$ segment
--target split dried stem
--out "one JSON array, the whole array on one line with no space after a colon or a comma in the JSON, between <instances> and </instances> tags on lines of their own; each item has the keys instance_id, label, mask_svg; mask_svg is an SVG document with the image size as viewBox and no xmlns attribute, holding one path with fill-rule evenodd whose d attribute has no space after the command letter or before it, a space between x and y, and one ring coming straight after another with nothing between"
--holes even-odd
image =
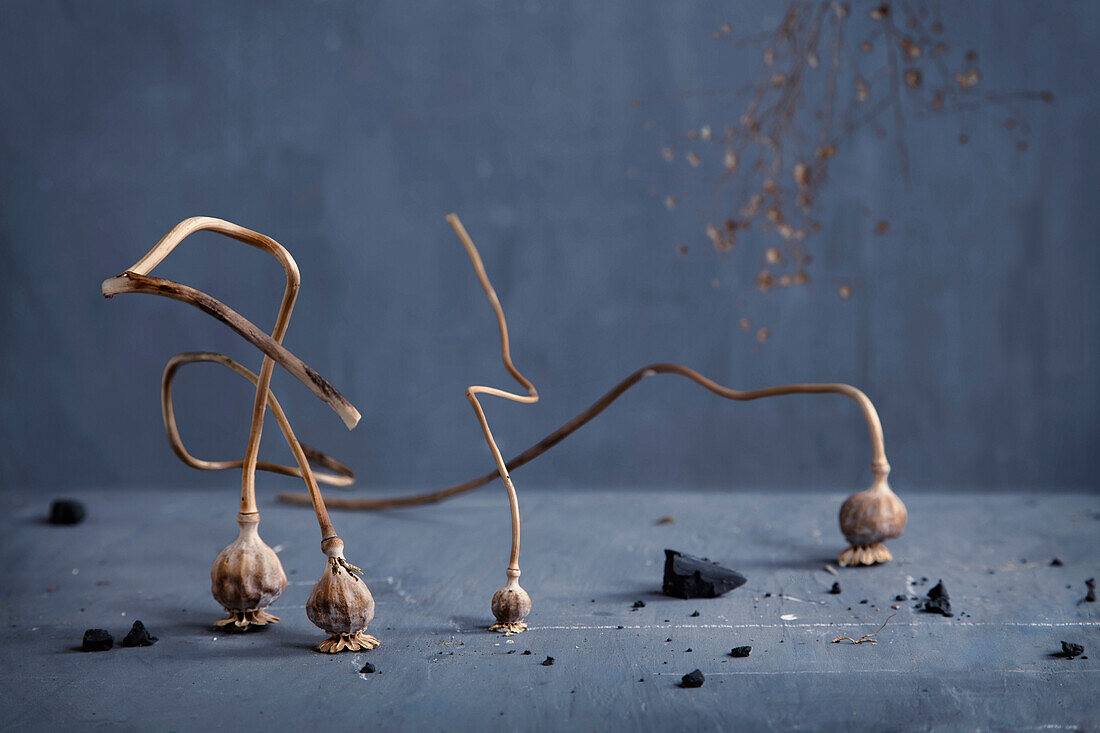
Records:
<instances>
[{"instance_id":1,"label":"split dried stem","mask_svg":"<svg viewBox=\"0 0 1100 733\"><path fill-rule=\"evenodd\" d=\"M849 636L841 636L833 639L831 643L839 643L843 641L847 641L853 644L869 643L874 644L878 643L876 637L878 633L882 631L892 618L897 615L896 612L890 615L879 628L874 632L862 636L858 639L854 639Z\"/></svg>"}]
</instances>

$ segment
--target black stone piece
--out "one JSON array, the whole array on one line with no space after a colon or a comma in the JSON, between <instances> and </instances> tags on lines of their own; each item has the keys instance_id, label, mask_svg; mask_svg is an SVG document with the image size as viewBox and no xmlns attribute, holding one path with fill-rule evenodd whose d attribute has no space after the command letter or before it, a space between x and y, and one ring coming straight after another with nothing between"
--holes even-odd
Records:
<instances>
[{"instance_id":1,"label":"black stone piece","mask_svg":"<svg viewBox=\"0 0 1100 733\"><path fill-rule=\"evenodd\" d=\"M1049 562L1050 566L1054 566L1059 567L1063 566L1063 562L1059 558L1055 557Z\"/></svg>"},{"instance_id":2,"label":"black stone piece","mask_svg":"<svg viewBox=\"0 0 1100 733\"><path fill-rule=\"evenodd\" d=\"M691 648L687 648L685 651L685 653L689 653L693 652L693 649Z\"/></svg>"},{"instance_id":3,"label":"black stone piece","mask_svg":"<svg viewBox=\"0 0 1100 733\"><path fill-rule=\"evenodd\" d=\"M646 605L644 601L642 600L636 600L633 604L633 608L637 609L638 608L644 608Z\"/></svg>"},{"instance_id":4,"label":"black stone piece","mask_svg":"<svg viewBox=\"0 0 1100 733\"><path fill-rule=\"evenodd\" d=\"M831 587L828 591L828 593L833 594L841 594L842 590L839 582L834 582Z\"/></svg>"},{"instance_id":5,"label":"black stone piece","mask_svg":"<svg viewBox=\"0 0 1100 733\"><path fill-rule=\"evenodd\" d=\"M858 603L863 604L867 604L868 602L868 600L867 599L863 599Z\"/></svg>"},{"instance_id":6,"label":"black stone piece","mask_svg":"<svg viewBox=\"0 0 1100 733\"><path fill-rule=\"evenodd\" d=\"M103 629L89 629L84 632L82 644L82 650L86 652L97 652L110 650L113 646L113 637L109 632Z\"/></svg>"},{"instance_id":7,"label":"black stone piece","mask_svg":"<svg viewBox=\"0 0 1100 733\"><path fill-rule=\"evenodd\" d=\"M673 550L665 549L666 559L664 569L663 592L667 595L685 599L717 597L744 584L747 580L743 575L706 559L680 553Z\"/></svg>"},{"instance_id":8,"label":"black stone piece","mask_svg":"<svg viewBox=\"0 0 1100 733\"><path fill-rule=\"evenodd\" d=\"M705 675L698 669L697 669L683 676L681 680L681 687L688 688L697 688L702 686L705 681Z\"/></svg>"},{"instance_id":9,"label":"black stone piece","mask_svg":"<svg viewBox=\"0 0 1100 733\"><path fill-rule=\"evenodd\" d=\"M694 610L692 614L690 614L690 617L699 617L700 615L699 611L698 610Z\"/></svg>"},{"instance_id":10,"label":"black stone piece","mask_svg":"<svg viewBox=\"0 0 1100 733\"><path fill-rule=\"evenodd\" d=\"M1084 650L1083 646L1079 644L1063 641L1061 642L1062 650L1061 656L1070 659L1072 659L1083 654Z\"/></svg>"},{"instance_id":11,"label":"black stone piece","mask_svg":"<svg viewBox=\"0 0 1100 733\"><path fill-rule=\"evenodd\" d=\"M73 525L77 524L83 520L85 516L85 508L80 502L68 499L60 499L52 502L50 508L48 523L56 525Z\"/></svg>"},{"instance_id":12,"label":"black stone piece","mask_svg":"<svg viewBox=\"0 0 1100 733\"><path fill-rule=\"evenodd\" d=\"M1087 591L1084 601L1092 603L1096 601L1096 595L1095 578L1090 578L1085 580Z\"/></svg>"},{"instance_id":13,"label":"black stone piece","mask_svg":"<svg viewBox=\"0 0 1100 733\"><path fill-rule=\"evenodd\" d=\"M121 647L146 647L152 645L159 639L151 635L140 620L135 620L130 630L120 643Z\"/></svg>"},{"instance_id":14,"label":"black stone piece","mask_svg":"<svg viewBox=\"0 0 1100 733\"><path fill-rule=\"evenodd\" d=\"M533 653L529 650L526 650L522 652L522 655L530 655Z\"/></svg>"},{"instance_id":15,"label":"black stone piece","mask_svg":"<svg viewBox=\"0 0 1100 733\"><path fill-rule=\"evenodd\" d=\"M360 674L370 674L376 672L376 666L369 662L366 662L360 670Z\"/></svg>"},{"instance_id":16,"label":"black stone piece","mask_svg":"<svg viewBox=\"0 0 1100 733\"><path fill-rule=\"evenodd\" d=\"M744 658L749 656L751 652L752 648L751 646L741 646L731 649L730 656L734 658Z\"/></svg>"},{"instance_id":17,"label":"black stone piece","mask_svg":"<svg viewBox=\"0 0 1100 733\"><path fill-rule=\"evenodd\" d=\"M539 664L542 666L553 666L556 660L551 656L547 656L545 660Z\"/></svg>"},{"instance_id":18,"label":"black stone piece","mask_svg":"<svg viewBox=\"0 0 1100 733\"><path fill-rule=\"evenodd\" d=\"M953 617L948 593L941 580L927 593L927 600L924 602L922 610L927 613L939 613L946 617Z\"/></svg>"},{"instance_id":19,"label":"black stone piece","mask_svg":"<svg viewBox=\"0 0 1100 733\"><path fill-rule=\"evenodd\" d=\"M894 600L897 601L904 601L908 600L907 596L906 596L902 594L899 594L895 596Z\"/></svg>"}]
</instances>

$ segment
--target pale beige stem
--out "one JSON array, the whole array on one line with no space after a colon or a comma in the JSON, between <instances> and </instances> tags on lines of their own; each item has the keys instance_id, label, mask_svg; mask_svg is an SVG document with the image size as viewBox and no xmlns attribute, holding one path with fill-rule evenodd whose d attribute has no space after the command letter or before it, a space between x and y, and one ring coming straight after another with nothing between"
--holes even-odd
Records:
<instances>
[{"instance_id":1,"label":"pale beige stem","mask_svg":"<svg viewBox=\"0 0 1100 733\"><path fill-rule=\"evenodd\" d=\"M882 428L877 412L871 402L862 391L845 384L796 384L749 391L733 390L720 385L685 366L669 363L648 365L637 370L572 419L504 464L508 471L519 468L553 447L601 413L620 396L645 378L659 374L674 374L684 377L718 395L733 400L746 401L764 397L798 393L837 393L852 399L860 406L867 424L872 448L872 469L877 481L884 479L889 472L889 465L886 458ZM329 508L371 510L422 505L439 502L486 485L497 476L498 472L493 472L438 491L408 496L382 499L325 498ZM309 497L302 494L280 493L279 500L300 504L309 502Z\"/></svg>"},{"instance_id":2,"label":"pale beige stem","mask_svg":"<svg viewBox=\"0 0 1100 733\"><path fill-rule=\"evenodd\" d=\"M221 364L256 385L258 378L255 374L231 358L217 352L185 352L175 356L167 363L162 379L161 400L165 428L171 448L186 465L200 470L215 471L243 468L244 459L214 461L197 458L190 454L183 442L176 423L172 393L172 385L177 372L184 364L205 362ZM300 442L301 448L311 467L311 471L318 482L333 486L344 487L353 484L355 479L354 472L341 462ZM256 469L304 479L301 468L264 461L258 461ZM286 417L273 392L269 392L268 403L281 428ZM327 471L318 470L312 466L324 467Z\"/></svg>"},{"instance_id":3,"label":"pale beige stem","mask_svg":"<svg viewBox=\"0 0 1100 733\"><path fill-rule=\"evenodd\" d=\"M473 266L478 279L496 316L500 335L502 360L506 369L527 391L527 395L520 395L495 388L475 385L466 389L466 396L472 406L482 428L483 433L497 466L498 473L507 491L511 511L512 527L512 541L508 570L519 571L518 563L520 544L520 516L517 495L506 465L493 436L483 410L477 398L477 394L487 394L526 404L533 404L539 400L537 391L531 382L519 372L511 360L507 325L502 307L487 275L478 251L457 216L451 213L446 218L460 239Z\"/></svg>"}]
</instances>

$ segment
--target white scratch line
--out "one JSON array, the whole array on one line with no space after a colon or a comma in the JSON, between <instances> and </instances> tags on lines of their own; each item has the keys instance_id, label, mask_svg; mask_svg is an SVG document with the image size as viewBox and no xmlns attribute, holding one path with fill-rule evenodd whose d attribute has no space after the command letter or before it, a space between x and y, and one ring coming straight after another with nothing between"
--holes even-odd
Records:
<instances>
[{"instance_id":1,"label":"white scratch line","mask_svg":"<svg viewBox=\"0 0 1100 733\"><path fill-rule=\"evenodd\" d=\"M718 676L730 676L753 675L762 676L799 674L844 675L853 675L853 670L799 670L777 671L757 671L747 670L742 672L732 671L706 672L705 677ZM1094 673L1100 672L1100 670L1092 669L1032 670L1004 669L999 672L1032 675L1069 674ZM869 674L913 674L913 669L876 669L865 671ZM683 676L676 672L648 672L653 676ZM1078 727L1073 730L1080 730Z\"/></svg>"},{"instance_id":2,"label":"white scratch line","mask_svg":"<svg viewBox=\"0 0 1100 733\"><path fill-rule=\"evenodd\" d=\"M849 628L858 623L873 624L877 619L868 619L864 621L851 622L762 624L677 624L623 625L622 630L683 629L752 629L775 628L789 629L794 628L831 628L844 627ZM924 623L891 623L891 627L926 628L942 625L947 628L962 626L971 627L1014 627L1037 628L1086 627L1100 626L1100 621L1060 622L977 622L955 621L945 625L934 622ZM530 626L528 631L595 630L619 630L619 625L562 625L558 626ZM484 629L461 629L462 634L485 630Z\"/></svg>"}]
</instances>

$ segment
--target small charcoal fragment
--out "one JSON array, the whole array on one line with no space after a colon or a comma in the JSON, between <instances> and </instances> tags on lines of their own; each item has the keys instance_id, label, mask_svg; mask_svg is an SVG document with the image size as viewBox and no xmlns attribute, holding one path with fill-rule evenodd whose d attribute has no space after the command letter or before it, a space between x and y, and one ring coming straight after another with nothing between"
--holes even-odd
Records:
<instances>
[{"instance_id":1,"label":"small charcoal fragment","mask_svg":"<svg viewBox=\"0 0 1100 733\"><path fill-rule=\"evenodd\" d=\"M681 680L681 687L688 688L697 688L702 686L705 681L705 675L698 669L697 669L683 676Z\"/></svg>"},{"instance_id":2,"label":"small charcoal fragment","mask_svg":"<svg viewBox=\"0 0 1100 733\"><path fill-rule=\"evenodd\" d=\"M663 592L667 595L685 599L717 597L744 584L747 580L744 575L707 560L667 549L664 569Z\"/></svg>"},{"instance_id":3,"label":"small charcoal fragment","mask_svg":"<svg viewBox=\"0 0 1100 733\"><path fill-rule=\"evenodd\" d=\"M868 602L868 600L867 599L863 599L858 603L863 604L867 604Z\"/></svg>"},{"instance_id":4,"label":"small charcoal fragment","mask_svg":"<svg viewBox=\"0 0 1100 733\"><path fill-rule=\"evenodd\" d=\"M121 647L146 647L152 645L159 639L151 635L140 620L135 620L130 630L120 643Z\"/></svg>"},{"instance_id":5,"label":"small charcoal fragment","mask_svg":"<svg viewBox=\"0 0 1100 733\"><path fill-rule=\"evenodd\" d=\"M1096 597L1095 578L1090 578L1085 580L1087 591L1084 601L1091 603L1096 602Z\"/></svg>"},{"instance_id":6,"label":"small charcoal fragment","mask_svg":"<svg viewBox=\"0 0 1100 733\"><path fill-rule=\"evenodd\" d=\"M1055 557L1049 562L1050 566L1060 567L1064 565L1060 558Z\"/></svg>"},{"instance_id":7,"label":"small charcoal fragment","mask_svg":"<svg viewBox=\"0 0 1100 733\"><path fill-rule=\"evenodd\" d=\"M542 666L551 666L555 664L555 659L551 656L547 656L545 660L539 664Z\"/></svg>"},{"instance_id":8,"label":"small charcoal fragment","mask_svg":"<svg viewBox=\"0 0 1100 733\"><path fill-rule=\"evenodd\" d=\"M1079 644L1063 641L1061 642L1062 650L1062 656L1069 659L1072 659L1083 654L1084 650L1083 646Z\"/></svg>"},{"instance_id":9,"label":"small charcoal fragment","mask_svg":"<svg viewBox=\"0 0 1100 733\"><path fill-rule=\"evenodd\" d=\"M730 656L734 658L744 658L749 656L751 652L752 648L751 646L739 646L731 649Z\"/></svg>"},{"instance_id":10,"label":"small charcoal fragment","mask_svg":"<svg viewBox=\"0 0 1100 733\"><path fill-rule=\"evenodd\" d=\"M902 594L899 594L895 596L894 600L897 601L906 601L908 597Z\"/></svg>"},{"instance_id":11,"label":"small charcoal fragment","mask_svg":"<svg viewBox=\"0 0 1100 733\"><path fill-rule=\"evenodd\" d=\"M62 525L73 525L82 521L85 516L85 507L79 502L74 500L64 499L60 499L52 502L48 519L49 524Z\"/></svg>"},{"instance_id":12,"label":"small charcoal fragment","mask_svg":"<svg viewBox=\"0 0 1100 733\"><path fill-rule=\"evenodd\" d=\"M369 662L366 662L360 670L360 674L370 674L376 672L376 666Z\"/></svg>"},{"instance_id":13,"label":"small charcoal fragment","mask_svg":"<svg viewBox=\"0 0 1100 733\"><path fill-rule=\"evenodd\" d=\"M643 608L646 606L645 602L642 600L636 600L633 604L633 609Z\"/></svg>"},{"instance_id":14,"label":"small charcoal fragment","mask_svg":"<svg viewBox=\"0 0 1100 733\"><path fill-rule=\"evenodd\" d=\"M834 582L831 587L828 591L828 593L833 594L841 594L842 590L839 582Z\"/></svg>"},{"instance_id":15,"label":"small charcoal fragment","mask_svg":"<svg viewBox=\"0 0 1100 733\"><path fill-rule=\"evenodd\" d=\"M694 610L692 614L690 614L690 617L699 617L700 615L699 611L698 610Z\"/></svg>"},{"instance_id":16,"label":"small charcoal fragment","mask_svg":"<svg viewBox=\"0 0 1100 733\"><path fill-rule=\"evenodd\" d=\"M526 650L522 652L522 655L530 655L533 653L529 650Z\"/></svg>"},{"instance_id":17,"label":"small charcoal fragment","mask_svg":"<svg viewBox=\"0 0 1100 733\"><path fill-rule=\"evenodd\" d=\"M623 629L624 627L623 625L619 625L618 624L617 629Z\"/></svg>"},{"instance_id":18,"label":"small charcoal fragment","mask_svg":"<svg viewBox=\"0 0 1100 733\"><path fill-rule=\"evenodd\" d=\"M953 617L948 593L941 580L927 593L927 600L924 602L922 610L927 613L939 613L946 617Z\"/></svg>"},{"instance_id":19,"label":"small charcoal fragment","mask_svg":"<svg viewBox=\"0 0 1100 733\"><path fill-rule=\"evenodd\" d=\"M82 650L86 652L97 652L110 650L113 646L113 637L109 632L103 629L89 629L84 632L82 644Z\"/></svg>"},{"instance_id":20,"label":"small charcoal fragment","mask_svg":"<svg viewBox=\"0 0 1100 733\"><path fill-rule=\"evenodd\" d=\"M687 648L685 651L685 653L689 653L693 652L693 649L691 648Z\"/></svg>"}]
</instances>

